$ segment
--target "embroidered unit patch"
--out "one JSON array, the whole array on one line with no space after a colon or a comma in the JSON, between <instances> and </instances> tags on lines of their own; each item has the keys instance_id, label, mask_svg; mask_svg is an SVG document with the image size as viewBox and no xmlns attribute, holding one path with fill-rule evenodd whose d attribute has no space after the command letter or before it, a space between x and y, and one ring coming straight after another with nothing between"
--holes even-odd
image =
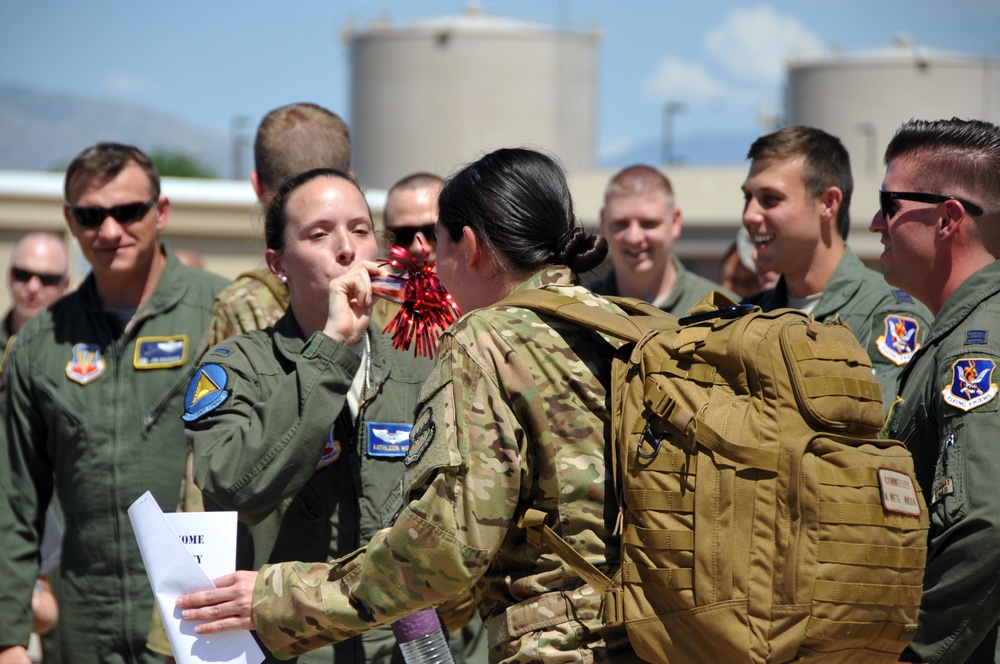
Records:
<instances>
[{"instance_id":1,"label":"embroidered unit patch","mask_svg":"<svg viewBox=\"0 0 1000 664\"><path fill-rule=\"evenodd\" d=\"M391 423L367 422L367 452L370 457L405 457L410 447L410 433L413 425Z\"/></svg>"},{"instance_id":2,"label":"embroidered unit patch","mask_svg":"<svg viewBox=\"0 0 1000 664\"><path fill-rule=\"evenodd\" d=\"M916 339L919 334L919 322L915 319L900 315L888 315L884 320L883 335L877 338L876 345L878 352L899 367L909 362L920 346Z\"/></svg>"},{"instance_id":3,"label":"embroidered unit patch","mask_svg":"<svg viewBox=\"0 0 1000 664\"><path fill-rule=\"evenodd\" d=\"M222 366L215 364L205 364L198 369L190 383L185 398L185 411L181 417L186 421L194 421L222 404L230 394L226 389L228 382L228 374Z\"/></svg>"},{"instance_id":4,"label":"embroidered unit patch","mask_svg":"<svg viewBox=\"0 0 1000 664\"><path fill-rule=\"evenodd\" d=\"M968 411L987 403L995 397L998 391L998 385L991 380L996 366L994 360L983 358L963 358L954 363L952 369L952 381L942 392L945 402L964 411Z\"/></svg>"},{"instance_id":5,"label":"embroidered unit patch","mask_svg":"<svg viewBox=\"0 0 1000 664\"><path fill-rule=\"evenodd\" d=\"M75 344L72 350L72 359L66 364L66 374L69 379L82 385L86 385L96 379L104 373L106 368L106 362L101 356L101 348L96 344Z\"/></svg>"},{"instance_id":6,"label":"embroidered unit patch","mask_svg":"<svg viewBox=\"0 0 1000 664\"><path fill-rule=\"evenodd\" d=\"M183 335L169 336L141 337L136 340L133 365L137 369L163 369L181 366L185 363L187 357L188 337Z\"/></svg>"},{"instance_id":7,"label":"embroidered unit patch","mask_svg":"<svg viewBox=\"0 0 1000 664\"><path fill-rule=\"evenodd\" d=\"M336 425L336 421L330 428L327 441L317 466L318 468L329 464L337 460L341 455L343 447L340 441L336 440L335 433Z\"/></svg>"}]
</instances>

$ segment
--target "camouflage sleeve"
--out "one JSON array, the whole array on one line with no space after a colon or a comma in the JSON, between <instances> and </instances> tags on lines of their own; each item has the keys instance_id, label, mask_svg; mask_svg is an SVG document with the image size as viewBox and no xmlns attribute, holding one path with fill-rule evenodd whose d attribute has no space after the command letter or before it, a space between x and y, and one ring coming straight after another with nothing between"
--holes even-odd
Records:
<instances>
[{"instance_id":1,"label":"camouflage sleeve","mask_svg":"<svg viewBox=\"0 0 1000 664\"><path fill-rule=\"evenodd\" d=\"M245 279L235 282L221 291L214 301L209 327L198 351L199 358L214 346L231 337L271 326L284 314L286 303L278 299L265 283Z\"/></svg>"},{"instance_id":2,"label":"camouflage sleeve","mask_svg":"<svg viewBox=\"0 0 1000 664\"><path fill-rule=\"evenodd\" d=\"M524 434L495 375L483 370L483 355L477 360L449 333L441 338L437 369L424 387L408 455L407 485L411 499L391 528L379 532L365 549L332 564L288 563L264 567L254 592L253 620L259 637L275 654L290 656L350 637L379 624L389 623L418 609L436 605L471 587L484 573L511 526L527 469L522 467ZM476 350L495 361L506 354L496 335L489 329L475 336Z\"/></svg>"}]
</instances>

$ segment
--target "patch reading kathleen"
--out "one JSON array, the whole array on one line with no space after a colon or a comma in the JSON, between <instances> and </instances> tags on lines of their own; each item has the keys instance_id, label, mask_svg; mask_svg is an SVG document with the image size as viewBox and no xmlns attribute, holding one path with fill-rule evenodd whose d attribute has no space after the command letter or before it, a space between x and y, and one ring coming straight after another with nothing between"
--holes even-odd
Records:
<instances>
[{"instance_id":1,"label":"patch reading kathleen","mask_svg":"<svg viewBox=\"0 0 1000 664\"><path fill-rule=\"evenodd\" d=\"M436 431L436 426L433 420L433 407L427 406L421 412L413 426L410 436L410 446L404 462L407 466L411 466L417 462L434 438Z\"/></svg>"},{"instance_id":2,"label":"patch reading kathleen","mask_svg":"<svg viewBox=\"0 0 1000 664\"><path fill-rule=\"evenodd\" d=\"M367 452L370 457L405 457L409 449L412 425L406 424L374 422L367 422Z\"/></svg>"}]
</instances>

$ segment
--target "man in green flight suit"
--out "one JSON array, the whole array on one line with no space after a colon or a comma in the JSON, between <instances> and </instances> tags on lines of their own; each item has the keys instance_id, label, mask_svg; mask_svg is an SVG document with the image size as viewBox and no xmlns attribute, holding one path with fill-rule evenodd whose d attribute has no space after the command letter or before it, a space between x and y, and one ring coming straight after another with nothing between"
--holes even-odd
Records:
<instances>
[{"instance_id":1,"label":"man in green flight suit","mask_svg":"<svg viewBox=\"0 0 1000 664\"><path fill-rule=\"evenodd\" d=\"M683 221L681 209L676 205L673 187L669 179L658 169L641 163L619 171L610 181L605 191L604 206L600 213L600 229L609 246L608 258L613 268L606 276L591 285L593 292L604 295L635 297L651 303L665 311L679 317L684 315L696 304L713 290L722 292L735 301L740 299L727 289L686 269L673 250L674 242L680 239Z\"/></svg>"},{"instance_id":2,"label":"man in green flight suit","mask_svg":"<svg viewBox=\"0 0 1000 664\"><path fill-rule=\"evenodd\" d=\"M916 636L900 660L944 664L1000 662L1000 498L995 486L1000 473L997 432L1000 427L1000 406L996 368L1000 360L1000 234L1000 127L983 121L954 119L934 121L912 120L902 125L890 142L884 155L887 167L880 194L880 210L871 221L870 230L881 235L886 281L911 293L935 314L923 346L900 376L899 393L887 420L887 435L904 441L913 455L917 479L925 495L930 518L926 573Z\"/></svg>"},{"instance_id":3,"label":"man in green flight suit","mask_svg":"<svg viewBox=\"0 0 1000 664\"><path fill-rule=\"evenodd\" d=\"M745 299L767 311L787 307L801 310L824 322L838 316L849 326L870 357L886 411L895 392L897 375L923 341L931 317L927 309L904 291L890 287L877 272L866 267L845 244L850 226L849 209L853 186L849 156L839 139L816 128L795 126L758 138L749 149L750 171L742 187L745 200L743 223L754 243L757 268L782 274L776 286Z\"/></svg>"},{"instance_id":4,"label":"man in green flight suit","mask_svg":"<svg viewBox=\"0 0 1000 664\"><path fill-rule=\"evenodd\" d=\"M65 220L93 270L78 289L32 319L21 330L5 371L8 401L7 450L0 506L0 659L15 662L23 653L31 626L30 598L38 569L38 552L44 513L54 490L67 518L61 564L59 645L61 662L154 662L157 658L145 648L153 597L127 515L128 506L148 489L162 505L173 506L183 477L185 450L181 413L185 388L193 371L194 349L207 328L211 304L225 279L183 266L159 240L171 210L168 199L160 194L159 173L146 155L132 146L104 142L84 151L68 166L65 182Z\"/></svg>"}]
</instances>

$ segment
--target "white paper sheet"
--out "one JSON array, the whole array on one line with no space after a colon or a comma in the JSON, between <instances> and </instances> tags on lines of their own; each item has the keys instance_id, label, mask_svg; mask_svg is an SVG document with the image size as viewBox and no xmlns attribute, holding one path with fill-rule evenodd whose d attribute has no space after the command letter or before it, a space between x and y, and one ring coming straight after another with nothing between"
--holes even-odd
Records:
<instances>
[{"instance_id":1,"label":"white paper sheet","mask_svg":"<svg viewBox=\"0 0 1000 664\"><path fill-rule=\"evenodd\" d=\"M198 636L194 631L195 622L180 620L180 610L174 607L177 597L194 592L214 588L211 579L232 571L235 564L235 521L231 513L195 513L164 515L152 495L148 491L127 510L176 661L181 664L214 663L259 664L265 657L249 631L232 631L210 636ZM171 525L171 521L182 525L181 531L205 566L199 564Z\"/></svg>"}]
</instances>

